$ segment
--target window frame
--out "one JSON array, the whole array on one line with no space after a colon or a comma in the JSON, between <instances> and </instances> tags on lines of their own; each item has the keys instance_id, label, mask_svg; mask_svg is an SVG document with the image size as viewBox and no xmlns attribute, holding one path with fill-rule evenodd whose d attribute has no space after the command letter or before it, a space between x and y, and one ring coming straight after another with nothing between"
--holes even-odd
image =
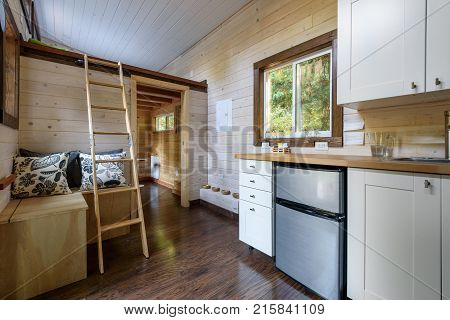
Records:
<instances>
[{"instance_id":1,"label":"window frame","mask_svg":"<svg viewBox=\"0 0 450 320\"><path fill-rule=\"evenodd\" d=\"M171 132L176 130L176 123L175 112L170 112L166 113L162 113L155 116L154 117L154 132L157 133ZM158 130L158 118L162 118L164 117L166 121L166 126L165 124L166 129L164 130ZM168 123L168 118L170 117L173 116L174 121L173 128L168 129L167 127Z\"/></svg>"},{"instance_id":2,"label":"window frame","mask_svg":"<svg viewBox=\"0 0 450 320\"><path fill-rule=\"evenodd\" d=\"M341 107L337 105L337 29L327 33L298 45L255 63L254 64L254 146L260 146L262 142L268 142L272 143L287 142L290 146L303 147L314 147L315 142L320 142L324 141L328 142L330 147L343 147L343 111ZM331 107L331 137L310 136L284 137L271 137L265 138L264 126L265 116L265 102L266 98L265 81L265 75L267 71L274 70L290 64L294 66L301 61L305 59L309 59L326 51L327 49L331 49L331 72L332 76L331 87L331 94L332 98ZM294 89L293 94L293 108L296 108L294 101L296 97Z\"/></svg>"}]
</instances>

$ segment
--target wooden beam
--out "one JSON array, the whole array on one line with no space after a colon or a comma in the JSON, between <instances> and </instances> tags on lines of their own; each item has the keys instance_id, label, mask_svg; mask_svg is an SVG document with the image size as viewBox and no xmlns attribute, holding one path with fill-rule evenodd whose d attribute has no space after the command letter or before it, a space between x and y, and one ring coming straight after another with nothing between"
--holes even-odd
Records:
<instances>
[{"instance_id":1,"label":"wooden beam","mask_svg":"<svg viewBox=\"0 0 450 320\"><path fill-rule=\"evenodd\" d=\"M167 90L153 87L145 86L138 84L137 87L138 94L150 95L160 97L172 98L176 98L180 99L181 97L180 93L175 91Z\"/></svg>"},{"instance_id":2,"label":"wooden beam","mask_svg":"<svg viewBox=\"0 0 450 320\"><path fill-rule=\"evenodd\" d=\"M141 102L138 98L137 103L138 108L139 106L150 107L160 107L163 105L159 103L150 102L142 101Z\"/></svg>"},{"instance_id":3,"label":"wooden beam","mask_svg":"<svg viewBox=\"0 0 450 320\"><path fill-rule=\"evenodd\" d=\"M21 51L21 55L43 60L66 64L74 66L82 67L84 66L83 61L84 56L79 53L59 49L32 43L21 41L20 43ZM163 73L125 64L121 64L126 75L135 75L171 83L187 86L192 90L203 92L207 92L207 85L206 80L202 82L199 82ZM103 67L98 70L105 72L117 73L116 69L105 67ZM114 63L114 61L107 60L92 56L88 57L111 63ZM93 66L91 69L95 69Z\"/></svg>"},{"instance_id":4,"label":"wooden beam","mask_svg":"<svg viewBox=\"0 0 450 320\"><path fill-rule=\"evenodd\" d=\"M174 98L168 98L156 96L153 96L149 94L138 94L141 98L136 99L139 101L144 101L160 103L165 103L170 104L176 99Z\"/></svg>"}]
</instances>

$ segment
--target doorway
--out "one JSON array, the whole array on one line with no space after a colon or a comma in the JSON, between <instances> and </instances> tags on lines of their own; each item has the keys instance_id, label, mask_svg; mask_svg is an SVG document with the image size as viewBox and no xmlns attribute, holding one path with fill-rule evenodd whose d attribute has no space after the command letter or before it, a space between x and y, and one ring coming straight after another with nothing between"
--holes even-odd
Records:
<instances>
[{"instance_id":1,"label":"doorway","mask_svg":"<svg viewBox=\"0 0 450 320\"><path fill-rule=\"evenodd\" d=\"M138 162L138 173L140 182L149 181L170 188L173 193L180 196L180 202L183 207L189 207L189 191L186 176L188 165L187 151L183 142L187 140L189 134L186 124L186 117L188 105L189 88L181 85L136 76L132 76L132 102L135 106L137 115L136 150Z\"/></svg>"}]
</instances>

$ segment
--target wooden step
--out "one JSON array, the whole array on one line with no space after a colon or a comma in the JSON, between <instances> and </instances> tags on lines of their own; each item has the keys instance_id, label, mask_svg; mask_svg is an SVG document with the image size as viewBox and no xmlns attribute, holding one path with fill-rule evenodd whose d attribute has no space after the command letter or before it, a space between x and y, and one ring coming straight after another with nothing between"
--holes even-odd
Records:
<instances>
[{"instance_id":1,"label":"wooden step","mask_svg":"<svg viewBox=\"0 0 450 320\"><path fill-rule=\"evenodd\" d=\"M117 68L119 67L118 63L116 63L108 61L98 59L94 58L88 58L88 62L93 64L100 65L113 68Z\"/></svg>"},{"instance_id":2,"label":"wooden step","mask_svg":"<svg viewBox=\"0 0 450 320\"><path fill-rule=\"evenodd\" d=\"M137 218L133 219L132 219L119 222L107 225L101 226L101 232L105 232L110 230L119 228L136 224L141 223L141 219Z\"/></svg>"},{"instance_id":3,"label":"wooden step","mask_svg":"<svg viewBox=\"0 0 450 320\"><path fill-rule=\"evenodd\" d=\"M100 160L95 160L96 163L106 163L123 162L131 162L134 160L130 158L122 158L120 159L114 159L102 160L104 159Z\"/></svg>"},{"instance_id":4,"label":"wooden step","mask_svg":"<svg viewBox=\"0 0 450 320\"><path fill-rule=\"evenodd\" d=\"M94 131L93 134L98 135L129 135L129 133L125 132L106 132Z\"/></svg>"},{"instance_id":5,"label":"wooden step","mask_svg":"<svg viewBox=\"0 0 450 320\"><path fill-rule=\"evenodd\" d=\"M98 192L98 196L103 195L116 193L134 191L138 189L135 187L112 187L114 188L99 189Z\"/></svg>"},{"instance_id":6,"label":"wooden step","mask_svg":"<svg viewBox=\"0 0 450 320\"><path fill-rule=\"evenodd\" d=\"M91 108L96 109L106 110L117 111L126 111L126 109L122 107L121 108L105 106L95 105L91 105Z\"/></svg>"},{"instance_id":7,"label":"wooden step","mask_svg":"<svg viewBox=\"0 0 450 320\"><path fill-rule=\"evenodd\" d=\"M90 83L88 84L93 85L108 87L122 89L122 85L118 84L108 83L105 82L93 81L92 80L88 82Z\"/></svg>"}]
</instances>

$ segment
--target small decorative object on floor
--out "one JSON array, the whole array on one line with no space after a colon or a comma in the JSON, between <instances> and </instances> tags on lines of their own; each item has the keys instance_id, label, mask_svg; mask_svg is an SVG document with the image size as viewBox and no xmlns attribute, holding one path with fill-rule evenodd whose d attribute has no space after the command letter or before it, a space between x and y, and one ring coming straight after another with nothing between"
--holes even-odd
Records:
<instances>
[{"instance_id":1,"label":"small decorative object on floor","mask_svg":"<svg viewBox=\"0 0 450 320\"><path fill-rule=\"evenodd\" d=\"M219 192L220 190L220 188L218 187L212 187L212 191L215 192Z\"/></svg>"},{"instance_id":2,"label":"small decorative object on floor","mask_svg":"<svg viewBox=\"0 0 450 320\"><path fill-rule=\"evenodd\" d=\"M235 192L237 193L233 193L232 195L235 199L239 199L239 193Z\"/></svg>"},{"instance_id":3,"label":"small decorative object on floor","mask_svg":"<svg viewBox=\"0 0 450 320\"><path fill-rule=\"evenodd\" d=\"M230 195L231 194L230 190L223 190L220 192L224 195Z\"/></svg>"},{"instance_id":4,"label":"small decorative object on floor","mask_svg":"<svg viewBox=\"0 0 450 320\"><path fill-rule=\"evenodd\" d=\"M211 189L211 186L207 184L205 185L204 186L203 184L202 189Z\"/></svg>"}]
</instances>

